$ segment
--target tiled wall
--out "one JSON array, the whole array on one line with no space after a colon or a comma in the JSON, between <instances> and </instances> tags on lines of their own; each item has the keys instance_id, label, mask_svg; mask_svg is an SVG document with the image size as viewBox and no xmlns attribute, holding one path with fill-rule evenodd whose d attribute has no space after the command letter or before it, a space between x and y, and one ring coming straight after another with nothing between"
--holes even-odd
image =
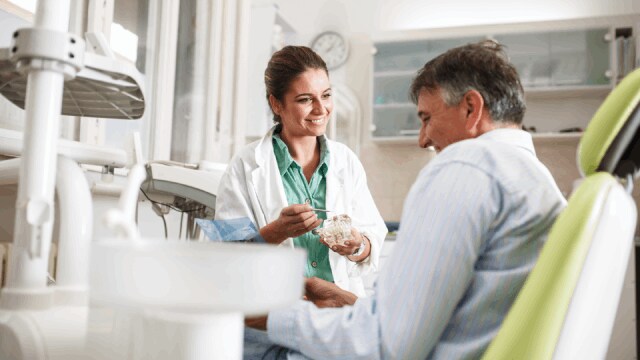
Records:
<instances>
[{"instance_id":1,"label":"tiled wall","mask_svg":"<svg viewBox=\"0 0 640 360\"><path fill-rule=\"evenodd\" d=\"M419 172L428 162L435 153L418 147L417 143L408 144L383 144L370 143L360 149L360 158L367 173L369 188L383 218L387 221L399 221L404 200Z\"/></svg>"}]
</instances>

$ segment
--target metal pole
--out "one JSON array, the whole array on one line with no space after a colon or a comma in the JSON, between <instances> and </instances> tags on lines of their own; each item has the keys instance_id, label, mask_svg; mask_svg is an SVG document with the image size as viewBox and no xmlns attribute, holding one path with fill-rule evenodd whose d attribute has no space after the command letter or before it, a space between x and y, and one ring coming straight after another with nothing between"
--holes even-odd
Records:
<instances>
[{"instance_id":1,"label":"metal pole","mask_svg":"<svg viewBox=\"0 0 640 360\"><path fill-rule=\"evenodd\" d=\"M50 307L52 303L52 291L46 287L47 269L54 213L53 199L57 160L57 146L64 77L62 71L54 66L43 66L44 61L40 66L28 65L27 74L27 89L25 105L25 117L24 144L18 189L13 247L9 260L7 284L0 295L0 307L11 309L42 309ZM70 0L39 0L35 16L34 27L47 30L67 32L69 19Z\"/></svg>"}]
</instances>

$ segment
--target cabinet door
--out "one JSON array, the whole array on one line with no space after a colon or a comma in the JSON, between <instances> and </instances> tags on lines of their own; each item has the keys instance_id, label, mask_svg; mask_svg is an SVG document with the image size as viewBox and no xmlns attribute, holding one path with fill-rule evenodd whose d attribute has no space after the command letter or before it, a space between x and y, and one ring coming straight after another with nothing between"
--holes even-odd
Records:
<instances>
[{"instance_id":1,"label":"cabinet door","mask_svg":"<svg viewBox=\"0 0 640 360\"><path fill-rule=\"evenodd\" d=\"M418 135L420 127L420 121L417 116L415 104L409 103L409 104L382 106L374 107L373 116L373 122L375 126L373 133L373 137L388 137L411 136Z\"/></svg>"},{"instance_id":2,"label":"cabinet door","mask_svg":"<svg viewBox=\"0 0 640 360\"><path fill-rule=\"evenodd\" d=\"M576 86L585 87L611 84L606 72L610 69L610 44L605 38L609 31L607 28L595 29L500 35L495 37L497 41L504 45L511 61L517 69L524 87L529 89L542 88L552 88L560 91L563 87Z\"/></svg>"},{"instance_id":3,"label":"cabinet door","mask_svg":"<svg viewBox=\"0 0 640 360\"><path fill-rule=\"evenodd\" d=\"M612 43L606 39L611 30L604 28L583 31L584 40L586 44L587 52L583 55L588 58L586 72L586 85L611 85L611 80L609 75L612 68L611 59L611 47Z\"/></svg>"},{"instance_id":4,"label":"cabinet door","mask_svg":"<svg viewBox=\"0 0 640 360\"><path fill-rule=\"evenodd\" d=\"M570 85L590 86L595 85L610 85L610 80L606 73L610 70L610 42L605 39L610 29L592 29L584 30L549 33L550 49L550 62L552 66L551 85L559 87Z\"/></svg>"},{"instance_id":5,"label":"cabinet door","mask_svg":"<svg viewBox=\"0 0 640 360\"><path fill-rule=\"evenodd\" d=\"M552 68L551 63L550 35L545 31L540 33L511 34L495 36L495 40L504 46L511 62L516 68L519 74L523 87L548 87L551 83Z\"/></svg>"},{"instance_id":6,"label":"cabinet door","mask_svg":"<svg viewBox=\"0 0 640 360\"><path fill-rule=\"evenodd\" d=\"M416 72L429 58L428 41L411 41L406 42L376 43L376 53L374 57L373 91L373 137L390 137L401 136L406 132L417 131L420 125L415 113L415 105L409 101L409 87Z\"/></svg>"},{"instance_id":7,"label":"cabinet door","mask_svg":"<svg viewBox=\"0 0 640 360\"><path fill-rule=\"evenodd\" d=\"M424 40L419 41L398 42L382 43L375 44L376 52L374 56L374 74L390 72L401 72L405 71L414 72L422 66L428 58L428 43Z\"/></svg>"}]
</instances>

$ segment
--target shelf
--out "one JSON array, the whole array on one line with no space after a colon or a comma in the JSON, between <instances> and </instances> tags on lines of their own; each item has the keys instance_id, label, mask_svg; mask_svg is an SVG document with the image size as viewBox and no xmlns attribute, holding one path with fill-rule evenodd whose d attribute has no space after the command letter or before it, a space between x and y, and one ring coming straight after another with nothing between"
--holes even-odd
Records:
<instances>
[{"instance_id":1,"label":"shelf","mask_svg":"<svg viewBox=\"0 0 640 360\"><path fill-rule=\"evenodd\" d=\"M549 132L547 133L531 133L533 140L536 145L559 144L567 144L578 143L583 133L582 132L568 133L557 133ZM417 145L418 141L418 135L407 135L405 136L392 136L378 137L372 136L372 141L377 144L384 145Z\"/></svg>"},{"instance_id":2,"label":"shelf","mask_svg":"<svg viewBox=\"0 0 640 360\"><path fill-rule=\"evenodd\" d=\"M394 71L386 71L374 72L374 77L413 77L417 75L417 71L418 69L414 70L410 70Z\"/></svg>"},{"instance_id":3,"label":"shelf","mask_svg":"<svg viewBox=\"0 0 640 360\"><path fill-rule=\"evenodd\" d=\"M528 99L563 98L579 98L587 96L598 97L606 97L613 88L609 85L596 85L592 86L568 86L546 87L531 87L525 88L525 97ZM415 107L416 105L411 102L404 102L400 103L391 103L373 104L373 109L403 109Z\"/></svg>"},{"instance_id":4,"label":"shelf","mask_svg":"<svg viewBox=\"0 0 640 360\"><path fill-rule=\"evenodd\" d=\"M559 98L570 98L590 96L606 96L612 89L611 85L602 85L566 86L558 85L556 86L534 87L525 87L525 96L527 99Z\"/></svg>"},{"instance_id":5,"label":"shelf","mask_svg":"<svg viewBox=\"0 0 640 360\"><path fill-rule=\"evenodd\" d=\"M414 108L417 106L416 105L410 102L406 102L408 103L394 103L378 104L374 104L373 107L375 109L397 109Z\"/></svg>"},{"instance_id":6,"label":"shelf","mask_svg":"<svg viewBox=\"0 0 640 360\"><path fill-rule=\"evenodd\" d=\"M583 133L584 132L562 133L537 133L531 134L535 145L564 144L573 144L577 145L579 142Z\"/></svg>"},{"instance_id":7,"label":"shelf","mask_svg":"<svg viewBox=\"0 0 640 360\"><path fill-rule=\"evenodd\" d=\"M605 97L613 88L609 85L595 85L591 86L570 86L536 87L527 87L524 89L526 99L559 98L570 98L590 96L599 97ZM415 107L415 104L408 102L402 103L390 103L374 104L373 109L397 109Z\"/></svg>"},{"instance_id":8,"label":"shelf","mask_svg":"<svg viewBox=\"0 0 640 360\"><path fill-rule=\"evenodd\" d=\"M560 86L538 87L528 87L524 89L526 99L567 98L598 97L606 97L613 88L609 85L577 86ZM417 106L410 102L405 102L403 103L390 103L374 104L373 109L403 109Z\"/></svg>"},{"instance_id":9,"label":"shelf","mask_svg":"<svg viewBox=\"0 0 640 360\"><path fill-rule=\"evenodd\" d=\"M381 145L409 145L418 146L418 136L412 135L405 136L392 136L378 137L372 136L372 142Z\"/></svg>"},{"instance_id":10,"label":"shelf","mask_svg":"<svg viewBox=\"0 0 640 360\"><path fill-rule=\"evenodd\" d=\"M579 138L582 136L583 132L572 132L568 133L550 132L543 132L541 133L531 133L532 137L535 139L574 139Z\"/></svg>"}]
</instances>

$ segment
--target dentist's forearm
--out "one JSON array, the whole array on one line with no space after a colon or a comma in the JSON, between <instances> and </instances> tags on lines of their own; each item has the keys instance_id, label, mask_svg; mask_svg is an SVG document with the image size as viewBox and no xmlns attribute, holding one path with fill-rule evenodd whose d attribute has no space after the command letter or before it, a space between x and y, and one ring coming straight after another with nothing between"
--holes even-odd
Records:
<instances>
[{"instance_id":1,"label":"dentist's forearm","mask_svg":"<svg viewBox=\"0 0 640 360\"><path fill-rule=\"evenodd\" d=\"M281 243L288 238L285 234L277 230L278 226L274 223L270 223L263 227L259 231L260 235L264 238L265 242L276 245Z\"/></svg>"}]
</instances>

